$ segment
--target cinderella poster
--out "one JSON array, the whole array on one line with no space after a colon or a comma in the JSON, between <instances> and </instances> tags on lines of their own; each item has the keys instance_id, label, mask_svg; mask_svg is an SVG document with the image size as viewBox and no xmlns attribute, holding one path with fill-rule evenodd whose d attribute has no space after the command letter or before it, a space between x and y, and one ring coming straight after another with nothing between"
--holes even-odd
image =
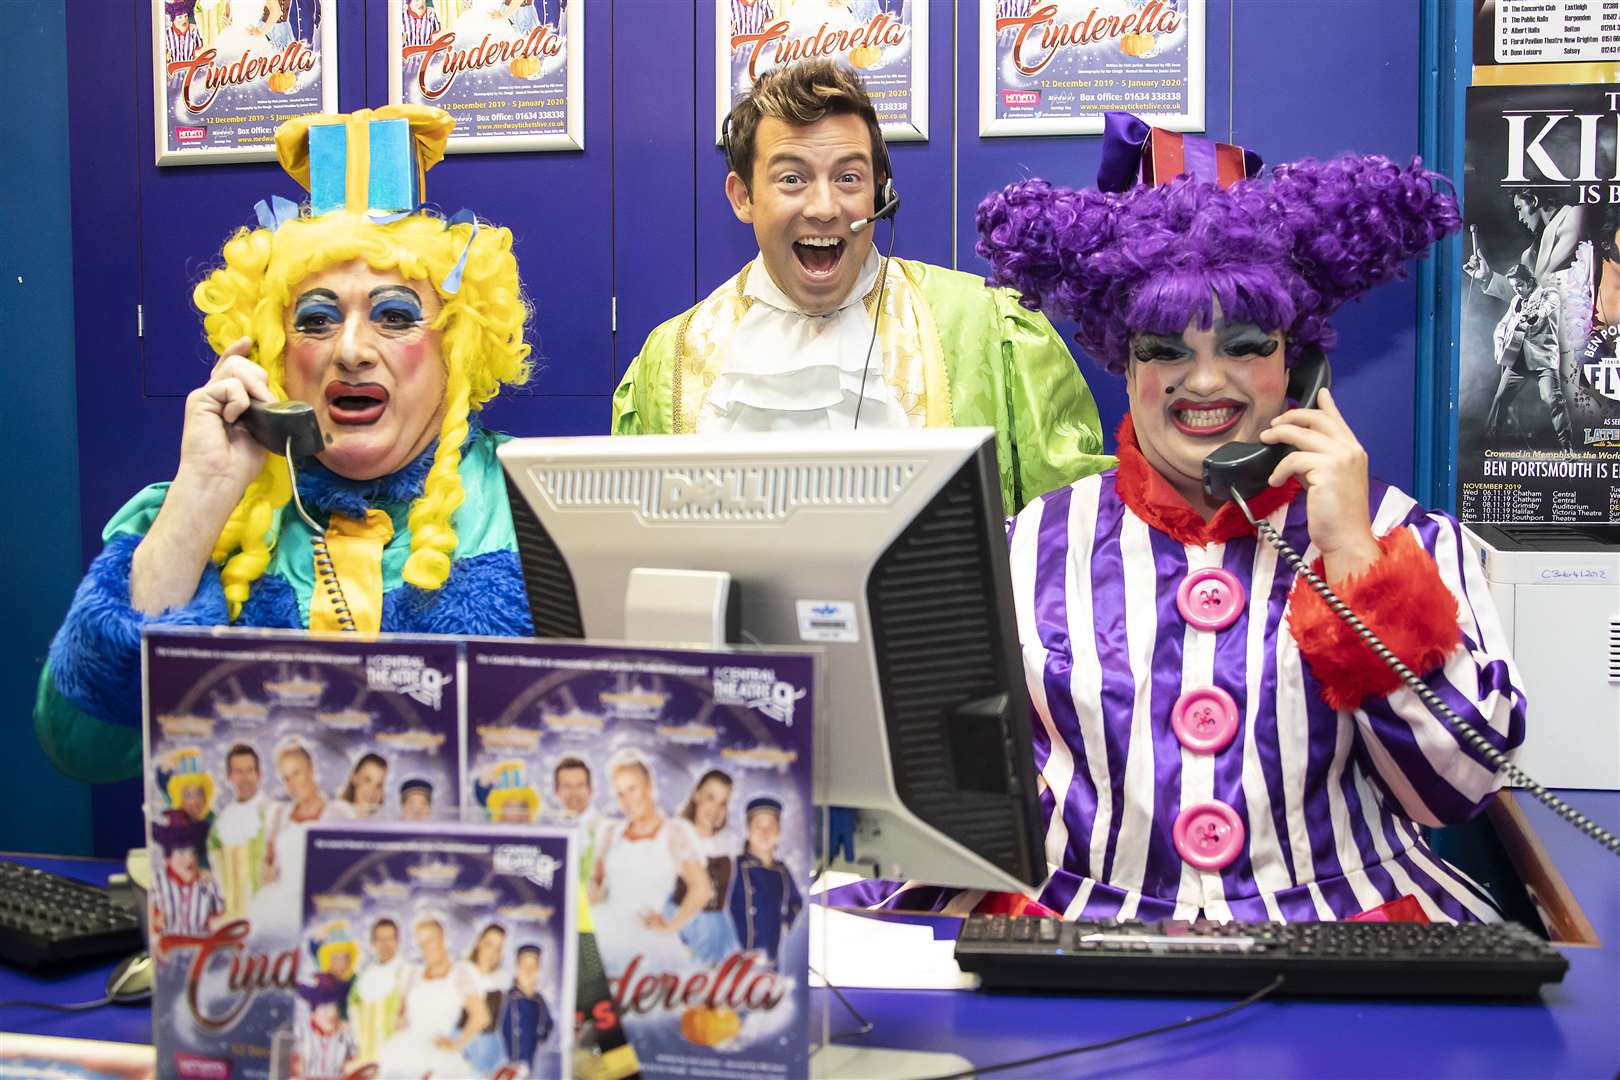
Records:
<instances>
[{"instance_id":1,"label":"cinderella poster","mask_svg":"<svg viewBox=\"0 0 1620 1080\"><path fill-rule=\"evenodd\" d=\"M156 160L158 166L275 159L274 131L282 121L308 113L337 111L335 3L330 0L264 0L258 3L224 0L148 0L152 10L152 67Z\"/></svg>"},{"instance_id":2,"label":"cinderella poster","mask_svg":"<svg viewBox=\"0 0 1620 1080\"><path fill-rule=\"evenodd\" d=\"M1173 131L1204 131L1204 98L1205 0L979 0L980 135L989 136L1100 134L1106 111L1129 111L1158 127Z\"/></svg>"},{"instance_id":3,"label":"cinderella poster","mask_svg":"<svg viewBox=\"0 0 1620 1080\"><path fill-rule=\"evenodd\" d=\"M457 120L448 153L584 149L584 62L586 0L388 0L388 62L390 102L431 105L448 111Z\"/></svg>"},{"instance_id":4,"label":"cinderella poster","mask_svg":"<svg viewBox=\"0 0 1620 1080\"><path fill-rule=\"evenodd\" d=\"M299 947L306 835L317 823L424 819L461 802L458 648L453 640L385 636L365 640L319 640L289 632L224 630L201 632L148 629L144 640L146 801L154 880L149 899L156 981L152 1014L160 1075L225 1075L253 1080L270 1076L272 1039L293 1017L298 987L313 965Z\"/></svg>"},{"instance_id":5,"label":"cinderella poster","mask_svg":"<svg viewBox=\"0 0 1620 1080\"><path fill-rule=\"evenodd\" d=\"M813 808L810 787L813 658L802 654L648 649L541 642L477 641L468 645L469 797L492 820L519 822L540 817L573 824L580 838L578 869L617 1010L646 1076L787 1077L806 1073L808 928L804 906L810 868Z\"/></svg>"}]
</instances>

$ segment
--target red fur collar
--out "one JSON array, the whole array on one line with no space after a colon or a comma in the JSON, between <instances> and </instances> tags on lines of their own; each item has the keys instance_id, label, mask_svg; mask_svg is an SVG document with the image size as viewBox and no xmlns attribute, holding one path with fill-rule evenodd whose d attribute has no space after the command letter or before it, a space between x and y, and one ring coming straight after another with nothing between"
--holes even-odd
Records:
<instances>
[{"instance_id":1,"label":"red fur collar","mask_svg":"<svg viewBox=\"0 0 1620 1080\"><path fill-rule=\"evenodd\" d=\"M1131 417L1127 412L1117 431L1117 491L1129 509L1153 528L1170 536L1183 545L1204 546L1251 534L1255 531L1235 504L1225 503L1207 523L1145 458L1138 446ZM1267 490L1248 503L1257 517L1264 517L1290 502L1301 490L1299 482L1291 478L1284 486Z\"/></svg>"}]
</instances>

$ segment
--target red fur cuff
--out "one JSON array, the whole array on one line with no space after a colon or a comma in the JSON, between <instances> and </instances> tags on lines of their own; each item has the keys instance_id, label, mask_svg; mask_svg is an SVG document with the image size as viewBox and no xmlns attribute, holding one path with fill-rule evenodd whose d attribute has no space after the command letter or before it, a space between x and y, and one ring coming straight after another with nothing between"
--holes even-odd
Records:
<instances>
[{"instance_id":1,"label":"red fur cuff","mask_svg":"<svg viewBox=\"0 0 1620 1080\"><path fill-rule=\"evenodd\" d=\"M1441 665L1460 642L1456 600L1442 580L1433 559L1407 528L1397 528L1380 540L1381 558L1361 574L1347 579L1334 590L1398 658L1422 677ZM1313 675L1321 683L1323 699L1337 710L1353 710L1369 697L1382 696L1401 686L1401 681L1300 576L1290 592L1288 626ZM1319 557L1312 569L1320 576L1324 567Z\"/></svg>"},{"instance_id":2,"label":"red fur cuff","mask_svg":"<svg viewBox=\"0 0 1620 1080\"><path fill-rule=\"evenodd\" d=\"M1061 913L1054 911L1037 901L1017 893L990 891L975 905L974 914L980 914L1041 917L1046 918L1062 918Z\"/></svg>"}]
</instances>

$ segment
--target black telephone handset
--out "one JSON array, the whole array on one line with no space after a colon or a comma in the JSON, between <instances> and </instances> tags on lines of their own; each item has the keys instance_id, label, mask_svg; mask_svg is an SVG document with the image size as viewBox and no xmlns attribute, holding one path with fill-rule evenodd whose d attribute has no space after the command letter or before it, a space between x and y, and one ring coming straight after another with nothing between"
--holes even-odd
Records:
<instances>
[{"instance_id":1,"label":"black telephone handset","mask_svg":"<svg viewBox=\"0 0 1620 1080\"><path fill-rule=\"evenodd\" d=\"M313 407L304 401L287 400L272 402L252 401L237 421L268 451L279 454L287 454L291 440L291 453L296 456L313 456L324 450L324 439Z\"/></svg>"},{"instance_id":2,"label":"black telephone handset","mask_svg":"<svg viewBox=\"0 0 1620 1080\"><path fill-rule=\"evenodd\" d=\"M1230 500L1234 492L1247 501L1267 488L1270 476L1281 462L1294 448L1285 444L1268 444L1256 442L1233 442L1220 447L1205 458L1202 471L1204 490L1210 498L1221 501ZM1331 369L1325 356L1320 349L1312 345L1290 371L1286 395L1302 408L1315 408L1317 394L1331 385Z\"/></svg>"},{"instance_id":3,"label":"black telephone handset","mask_svg":"<svg viewBox=\"0 0 1620 1080\"><path fill-rule=\"evenodd\" d=\"M302 401L287 400L272 402L252 402L237 420L268 452L286 455L293 507L310 531L316 573L330 600L337 620L342 630L352 632L358 629L346 601L326 542L325 529L306 512L299 496L295 458L315 456L325 448L325 440L313 407Z\"/></svg>"}]
</instances>

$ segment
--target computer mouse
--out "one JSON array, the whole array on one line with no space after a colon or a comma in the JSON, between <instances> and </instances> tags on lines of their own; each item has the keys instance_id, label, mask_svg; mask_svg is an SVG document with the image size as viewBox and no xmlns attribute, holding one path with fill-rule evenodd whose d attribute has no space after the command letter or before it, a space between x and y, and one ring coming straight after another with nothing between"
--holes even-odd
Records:
<instances>
[{"instance_id":1,"label":"computer mouse","mask_svg":"<svg viewBox=\"0 0 1620 1080\"><path fill-rule=\"evenodd\" d=\"M149 999L153 985L153 964L149 954L143 952L126 958L110 974L107 981L107 997L115 1004L130 1004L143 1002Z\"/></svg>"}]
</instances>

